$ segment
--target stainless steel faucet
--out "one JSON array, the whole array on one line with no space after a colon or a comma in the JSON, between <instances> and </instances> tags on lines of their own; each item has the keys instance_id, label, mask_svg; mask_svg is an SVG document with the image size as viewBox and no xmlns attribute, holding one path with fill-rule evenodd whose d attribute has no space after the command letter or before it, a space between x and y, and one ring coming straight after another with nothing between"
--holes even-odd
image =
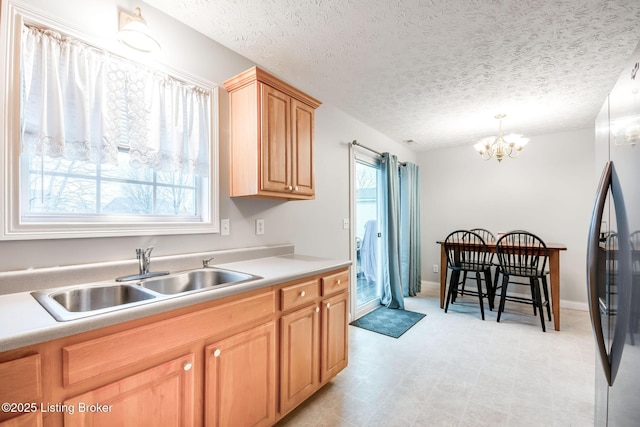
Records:
<instances>
[{"instance_id":1,"label":"stainless steel faucet","mask_svg":"<svg viewBox=\"0 0 640 427\"><path fill-rule=\"evenodd\" d=\"M144 249L140 248L136 249L136 253L139 264L139 275L146 275L149 273L149 269L151 260L151 253L154 248L153 246Z\"/></svg>"},{"instance_id":2,"label":"stainless steel faucet","mask_svg":"<svg viewBox=\"0 0 640 427\"><path fill-rule=\"evenodd\" d=\"M116 281L120 282L145 279L158 276L168 275L170 273L166 271L149 273L151 258L151 253L153 249L153 246L144 249L140 248L136 249L136 253L139 265L139 274L120 277L116 278Z\"/></svg>"},{"instance_id":3,"label":"stainless steel faucet","mask_svg":"<svg viewBox=\"0 0 640 427\"><path fill-rule=\"evenodd\" d=\"M203 260L202 262L203 264L203 268L205 268L212 267L212 266L211 262L213 261L215 257L211 257L211 258Z\"/></svg>"}]
</instances>

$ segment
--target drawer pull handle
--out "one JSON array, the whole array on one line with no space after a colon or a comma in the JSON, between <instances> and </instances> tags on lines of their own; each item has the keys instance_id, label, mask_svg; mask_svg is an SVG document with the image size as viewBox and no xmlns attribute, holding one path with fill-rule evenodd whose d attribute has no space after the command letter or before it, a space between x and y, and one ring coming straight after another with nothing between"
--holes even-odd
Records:
<instances>
[{"instance_id":1,"label":"drawer pull handle","mask_svg":"<svg viewBox=\"0 0 640 427\"><path fill-rule=\"evenodd\" d=\"M218 358L221 354L221 350L220 349L216 349L213 354L214 356L214 357Z\"/></svg>"},{"instance_id":2,"label":"drawer pull handle","mask_svg":"<svg viewBox=\"0 0 640 427\"><path fill-rule=\"evenodd\" d=\"M303 297L307 294L306 293L304 290L300 292L300 296Z\"/></svg>"},{"instance_id":3,"label":"drawer pull handle","mask_svg":"<svg viewBox=\"0 0 640 427\"><path fill-rule=\"evenodd\" d=\"M193 366L192 362L185 362L183 365L183 370L185 371L189 371L192 367Z\"/></svg>"}]
</instances>

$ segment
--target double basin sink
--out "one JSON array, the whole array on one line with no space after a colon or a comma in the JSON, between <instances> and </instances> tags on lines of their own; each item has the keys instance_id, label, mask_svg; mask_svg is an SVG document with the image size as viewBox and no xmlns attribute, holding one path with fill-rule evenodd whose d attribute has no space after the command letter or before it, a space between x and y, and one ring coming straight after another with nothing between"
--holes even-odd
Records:
<instances>
[{"instance_id":1,"label":"double basin sink","mask_svg":"<svg viewBox=\"0 0 640 427\"><path fill-rule=\"evenodd\" d=\"M128 284L112 282L73 286L42 291L37 291L32 293L36 300L58 321L67 321L145 304L156 301L204 291L217 289L250 281L261 277L245 273L216 268L207 267L173 274L165 276L151 278Z\"/></svg>"}]
</instances>

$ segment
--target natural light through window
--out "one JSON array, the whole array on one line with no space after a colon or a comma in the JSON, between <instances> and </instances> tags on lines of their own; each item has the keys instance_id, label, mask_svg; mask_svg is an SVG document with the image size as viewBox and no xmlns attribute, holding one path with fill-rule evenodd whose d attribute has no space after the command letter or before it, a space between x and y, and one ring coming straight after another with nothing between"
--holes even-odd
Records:
<instances>
[{"instance_id":1,"label":"natural light through window","mask_svg":"<svg viewBox=\"0 0 640 427\"><path fill-rule=\"evenodd\" d=\"M8 99L18 99L19 113L7 126L12 146L5 162L6 181L15 183L3 188L8 208L2 238L89 237L103 235L177 234L218 231L217 196L217 86L201 79L170 71L149 62L143 64L97 47L74 34L57 31L48 23L34 22L30 19L16 19L13 23L20 31L9 31L16 54L8 60L19 65L19 75L8 92Z\"/></svg>"},{"instance_id":2,"label":"natural light through window","mask_svg":"<svg viewBox=\"0 0 640 427\"><path fill-rule=\"evenodd\" d=\"M22 216L24 221L52 219L56 217L105 216L110 220L132 216L142 216L147 221L151 215L159 216L180 217L184 220L197 220L199 215L198 202L199 180L192 174L180 172L158 172L150 168L132 168L129 164L129 157L127 148L121 148L117 165L105 164L95 164L91 162L41 156L33 156L23 153L22 158L23 167L28 171L28 179L21 180L24 194L28 194Z\"/></svg>"}]
</instances>

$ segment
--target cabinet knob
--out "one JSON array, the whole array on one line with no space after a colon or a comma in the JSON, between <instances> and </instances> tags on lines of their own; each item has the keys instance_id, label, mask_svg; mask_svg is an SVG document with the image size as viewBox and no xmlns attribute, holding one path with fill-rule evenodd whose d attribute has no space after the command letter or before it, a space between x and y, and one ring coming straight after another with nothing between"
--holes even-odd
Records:
<instances>
[{"instance_id":1,"label":"cabinet knob","mask_svg":"<svg viewBox=\"0 0 640 427\"><path fill-rule=\"evenodd\" d=\"M331 303L328 302L327 305L328 310L331 306Z\"/></svg>"},{"instance_id":2,"label":"cabinet knob","mask_svg":"<svg viewBox=\"0 0 640 427\"><path fill-rule=\"evenodd\" d=\"M338 278L336 282L339 286L341 284L341 280L339 279Z\"/></svg>"},{"instance_id":3,"label":"cabinet knob","mask_svg":"<svg viewBox=\"0 0 640 427\"><path fill-rule=\"evenodd\" d=\"M319 313L320 309L319 307L316 307L315 310L316 313Z\"/></svg>"},{"instance_id":4,"label":"cabinet knob","mask_svg":"<svg viewBox=\"0 0 640 427\"><path fill-rule=\"evenodd\" d=\"M221 355L221 351L220 349L216 349L213 354L216 358L220 356Z\"/></svg>"},{"instance_id":5,"label":"cabinet knob","mask_svg":"<svg viewBox=\"0 0 640 427\"><path fill-rule=\"evenodd\" d=\"M290 185L286 188L290 191L294 190L292 189L294 188Z\"/></svg>"},{"instance_id":6,"label":"cabinet knob","mask_svg":"<svg viewBox=\"0 0 640 427\"><path fill-rule=\"evenodd\" d=\"M189 371L192 367L193 366L192 362L185 362L183 365L183 370L185 371Z\"/></svg>"},{"instance_id":7,"label":"cabinet knob","mask_svg":"<svg viewBox=\"0 0 640 427\"><path fill-rule=\"evenodd\" d=\"M298 186L295 186L294 189L295 192L299 191L298 190Z\"/></svg>"},{"instance_id":8,"label":"cabinet knob","mask_svg":"<svg viewBox=\"0 0 640 427\"><path fill-rule=\"evenodd\" d=\"M306 293L304 290L300 292L300 296L303 297L307 294Z\"/></svg>"}]
</instances>

